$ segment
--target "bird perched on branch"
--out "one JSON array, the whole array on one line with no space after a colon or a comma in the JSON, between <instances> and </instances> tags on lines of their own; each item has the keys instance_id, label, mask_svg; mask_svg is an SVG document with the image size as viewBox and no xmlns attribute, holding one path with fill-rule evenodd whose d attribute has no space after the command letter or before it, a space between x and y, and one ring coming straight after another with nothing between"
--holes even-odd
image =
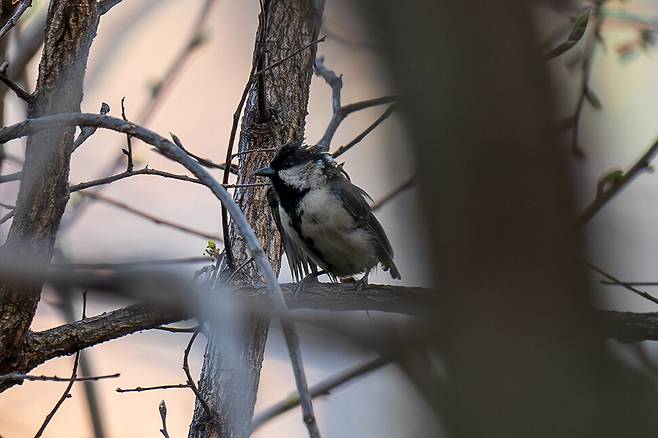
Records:
<instances>
[{"instance_id":1,"label":"bird perched on branch","mask_svg":"<svg viewBox=\"0 0 658 438\"><path fill-rule=\"evenodd\" d=\"M335 161L331 155L312 146L305 146L300 142L293 142L282 147L269 166L256 171L254 175L270 178L273 186L268 189L267 198L278 229L282 236L284 247L294 279L298 281L308 275L318 276L318 266L334 280L348 278L364 273L363 278L356 283L359 288L367 285L368 273L379 264L395 279L401 279L400 274L393 261L393 251L385 232L370 208L367 193L350 182L348 175Z\"/></svg>"}]
</instances>

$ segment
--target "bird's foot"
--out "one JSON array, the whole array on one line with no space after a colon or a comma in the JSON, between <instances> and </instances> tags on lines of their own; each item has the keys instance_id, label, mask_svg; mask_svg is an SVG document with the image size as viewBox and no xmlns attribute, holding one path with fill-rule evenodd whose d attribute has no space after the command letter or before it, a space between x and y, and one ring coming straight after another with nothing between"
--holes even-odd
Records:
<instances>
[{"instance_id":1,"label":"bird's foot","mask_svg":"<svg viewBox=\"0 0 658 438\"><path fill-rule=\"evenodd\" d=\"M300 281L299 281L294 290L293 295L295 296L303 292L304 288L308 286L314 285L318 283L318 277L326 272L320 271L318 272L314 272L306 276Z\"/></svg>"},{"instance_id":2,"label":"bird's foot","mask_svg":"<svg viewBox=\"0 0 658 438\"><path fill-rule=\"evenodd\" d=\"M366 273L363 277L355 282L355 290L357 291L361 291L367 288L368 286L368 279L369 273Z\"/></svg>"}]
</instances>

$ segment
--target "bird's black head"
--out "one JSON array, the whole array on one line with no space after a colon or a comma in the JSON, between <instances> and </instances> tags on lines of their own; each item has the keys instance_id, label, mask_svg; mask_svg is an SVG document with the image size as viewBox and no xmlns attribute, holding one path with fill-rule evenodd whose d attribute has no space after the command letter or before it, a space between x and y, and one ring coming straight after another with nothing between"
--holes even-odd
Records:
<instances>
[{"instance_id":1,"label":"bird's black head","mask_svg":"<svg viewBox=\"0 0 658 438\"><path fill-rule=\"evenodd\" d=\"M306 190L316 183L322 178L322 172L326 164L327 156L313 147L304 146L301 140L284 145L279 151L268 167L257 170L254 175L271 178L275 188L280 188L285 185L298 190Z\"/></svg>"}]
</instances>

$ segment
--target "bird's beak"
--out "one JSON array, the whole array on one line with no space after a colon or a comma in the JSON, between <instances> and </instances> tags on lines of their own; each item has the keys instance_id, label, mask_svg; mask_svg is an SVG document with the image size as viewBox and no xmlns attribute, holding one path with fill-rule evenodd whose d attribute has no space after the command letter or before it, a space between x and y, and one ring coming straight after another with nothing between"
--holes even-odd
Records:
<instances>
[{"instance_id":1,"label":"bird's beak","mask_svg":"<svg viewBox=\"0 0 658 438\"><path fill-rule=\"evenodd\" d=\"M275 171L270 167L265 167L255 171L254 175L257 176L272 178L275 174Z\"/></svg>"}]
</instances>

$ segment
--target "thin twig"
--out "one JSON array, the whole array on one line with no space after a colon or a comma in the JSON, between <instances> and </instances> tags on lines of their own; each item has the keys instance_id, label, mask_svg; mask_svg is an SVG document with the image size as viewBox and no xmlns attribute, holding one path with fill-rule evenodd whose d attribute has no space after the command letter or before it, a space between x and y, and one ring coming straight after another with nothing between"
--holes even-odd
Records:
<instances>
[{"instance_id":1,"label":"thin twig","mask_svg":"<svg viewBox=\"0 0 658 438\"><path fill-rule=\"evenodd\" d=\"M194 393L197 399L201 404L208 417L213 420L217 422L217 416L210 407L199 391L195 383L190 371L189 364L189 355L194 342L200 331L195 331L187 345L184 352L183 361L183 369L187 377L187 385Z\"/></svg>"},{"instance_id":2,"label":"thin twig","mask_svg":"<svg viewBox=\"0 0 658 438\"><path fill-rule=\"evenodd\" d=\"M156 224L166 226L193 235L206 239L214 240L220 242L222 241L220 236L191 228L185 225L172 222L142 211L128 205L124 203L107 197L98 193L80 192L81 195L87 197L97 200L121 209L125 211L153 222Z\"/></svg>"},{"instance_id":3,"label":"thin twig","mask_svg":"<svg viewBox=\"0 0 658 438\"><path fill-rule=\"evenodd\" d=\"M122 151L127 157L127 172L132 172L134 167L133 158L132 138L130 134L126 134L127 140L127 149L122 149ZM125 95L121 100L121 110L122 118L127 121L128 120L126 116L125 107Z\"/></svg>"},{"instance_id":4,"label":"thin twig","mask_svg":"<svg viewBox=\"0 0 658 438\"><path fill-rule=\"evenodd\" d=\"M307 49L312 47L317 44L326 40L326 35L325 35L315 40L296 50L290 54L283 58L274 62L268 66L254 73L254 76L259 76L268 71L299 54Z\"/></svg>"},{"instance_id":5,"label":"thin twig","mask_svg":"<svg viewBox=\"0 0 658 438\"><path fill-rule=\"evenodd\" d=\"M232 160L235 141L239 121L245 102L254 80L254 76L257 66L257 62L253 62L251 70L248 79L236 109L233 115L231 128L225 161L225 165L222 177L222 184L228 184L231 159ZM226 207L222 204L221 210L222 228L222 232L225 244L225 250L224 250L227 266L233 268L233 259L232 250L230 242L229 223L228 213ZM218 269L219 259L216 266Z\"/></svg>"},{"instance_id":6,"label":"thin twig","mask_svg":"<svg viewBox=\"0 0 658 438\"><path fill-rule=\"evenodd\" d=\"M335 158L339 157L361 141L371 132L391 115L395 109L396 104L389 106L383 114L379 117L370 125L362 132L358 135L350 142L338 148L332 155Z\"/></svg>"},{"instance_id":7,"label":"thin twig","mask_svg":"<svg viewBox=\"0 0 658 438\"><path fill-rule=\"evenodd\" d=\"M173 333L194 333L198 331L200 331L200 327L182 328L163 326L159 326L161 327L155 327L154 330L159 330L168 332Z\"/></svg>"},{"instance_id":8,"label":"thin twig","mask_svg":"<svg viewBox=\"0 0 658 438\"><path fill-rule=\"evenodd\" d=\"M276 152L278 148L263 148L259 149L255 149L242 151L232 154L233 159L234 158L238 156L251 154L253 153L272 152Z\"/></svg>"},{"instance_id":9,"label":"thin twig","mask_svg":"<svg viewBox=\"0 0 658 438\"><path fill-rule=\"evenodd\" d=\"M41 381L60 382L70 382L72 378L65 378L56 376L34 375L19 373L8 373L10 374L0 375L0 381L13 380ZM73 380L78 382L83 381L95 381L120 377L120 373L96 376L84 377L77 377Z\"/></svg>"},{"instance_id":10,"label":"thin twig","mask_svg":"<svg viewBox=\"0 0 658 438\"><path fill-rule=\"evenodd\" d=\"M621 286L630 291L658 305L658 299L650 294L644 291L639 290L628 284L616 278L610 274L597 267L590 263L586 262L585 264L591 269L609 280L613 282L617 285Z\"/></svg>"},{"instance_id":11,"label":"thin twig","mask_svg":"<svg viewBox=\"0 0 658 438\"><path fill-rule=\"evenodd\" d=\"M7 214L1 218L0 219L0 225L4 224L6 222L15 216L15 211L12 210L12 211Z\"/></svg>"},{"instance_id":12,"label":"thin twig","mask_svg":"<svg viewBox=\"0 0 658 438\"><path fill-rule=\"evenodd\" d=\"M595 0L593 8L592 17L594 21L594 28L587 41L583 56L581 67L581 79L580 92L572 120L573 126L571 140L571 149L573 154L578 157L582 157L584 153L579 143L579 137L580 121L585 101L593 95L590 86L590 82L593 58L596 46L596 41L600 36L600 32L603 21L603 17L601 13L602 6L605 0Z\"/></svg>"},{"instance_id":13,"label":"thin twig","mask_svg":"<svg viewBox=\"0 0 658 438\"><path fill-rule=\"evenodd\" d=\"M123 388L118 387L114 390L118 393L141 392L156 390L173 389L190 388L190 384L171 384L167 385L163 385L147 387L140 387L121 389Z\"/></svg>"},{"instance_id":14,"label":"thin twig","mask_svg":"<svg viewBox=\"0 0 658 438\"><path fill-rule=\"evenodd\" d=\"M22 171L21 171L10 174L4 175L0 175L0 184L3 183L14 181L18 181L22 179L23 173Z\"/></svg>"},{"instance_id":15,"label":"thin twig","mask_svg":"<svg viewBox=\"0 0 658 438\"><path fill-rule=\"evenodd\" d=\"M355 379L391 363L393 359L389 356L382 356L375 359L336 374L309 388L310 393L313 398L329 395L331 391L340 386ZM255 416L252 422L252 432L268 421L298 406L300 402L298 394L293 394L285 399L268 408L259 414Z\"/></svg>"},{"instance_id":16,"label":"thin twig","mask_svg":"<svg viewBox=\"0 0 658 438\"><path fill-rule=\"evenodd\" d=\"M203 263L211 261L213 257L205 256L201 256L199 257L191 257L171 259L151 260L140 260L128 262L106 263L65 263L61 264L57 263L53 263L52 266L59 269L82 270L101 270L105 269L112 270L116 270L136 268L144 266L173 265Z\"/></svg>"},{"instance_id":17,"label":"thin twig","mask_svg":"<svg viewBox=\"0 0 658 438\"><path fill-rule=\"evenodd\" d=\"M371 205L371 209L375 211L377 210L390 201L398 195L408 189L412 187L415 183L414 177L409 178L409 179L385 196Z\"/></svg>"},{"instance_id":18,"label":"thin twig","mask_svg":"<svg viewBox=\"0 0 658 438\"><path fill-rule=\"evenodd\" d=\"M226 283L230 283L236 275L240 272L254 260L251 257L248 259L235 269L230 275L226 281Z\"/></svg>"},{"instance_id":19,"label":"thin twig","mask_svg":"<svg viewBox=\"0 0 658 438\"><path fill-rule=\"evenodd\" d=\"M184 175L175 174L146 167L145 168L131 171L125 171L115 175L87 182L77 184L69 186L69 191L73 192L86 189L97 186L107 184L126 178L137 175L153 175L198 184L202 184L198 179Z\"/></svg>"},{"instance_id":20,"label":"thin twig","mask_svg":"<svg viewBox=\"0 0 658 438\"><path fill-rule=\"evenodd\" d=\"M89 138L94 134L97 128L93 127L82 127L79 136L75 140L73 144L72 149L74 152L78 148ZM99 114L105 115L110 112L110 108L107 103L103 102L100 109Z\"/></svg>"},{"instance_id":21,"label":"thin twig","mask_svg":"<svg viewBox=\"0 0 658 438\"><path fill-rule=\"evenodd\" d=\"M35 438L41 437L47 426L54 416L60 407L69 396L71 390L77 378L77 372L80 355L80 350L77 350L69 383L64 392L51 411L46 417L43 423L35 435ZM86 319L86 291L83 292L82 315L81 321L82 320Z\"/></svg>"},{"instance_id":22,"label":"thin twig","mask_svg":"<svg viewBox=\"0 0 658 438\"><path fill-rule=\"evenodd\" d=\"M170 438L167 428L166 420L167 412L166 404L164 400L162 400L159 405L159 411L161 418L162 423L162 427L160 431L164 437L165 438Z\"/></svg>"},{"instance_id":23,"label":"thin twig","mask_svg":"<svg viewBox=\"0 0 658 438\"><path fill-rule=\"evenodd\" d=\"M4 61L0 67L0 80L10 89L15 93L17 97L29 104L33 101L33 96L22 88L22 87L9 78L6 73L8 68L8 62Z\"/></svg>"},{"instance_id":24,"label":"thin twig","mask_svg":"<svg viewBox=\"0 0 658 438\"><path fill-rule=\"evenodd\" d=\"M22 0L18 7L16 9L14 13L8 20L0 30L0 39L2 39L16 24L20 18L25 12L32 4L32 0Z\"/></svg>"},{"instance_id":25,"label":"thin twig","mask_svg":"<svg viewBox=\"0 0 658 438\"><path fill-rule=\"evenodd\" d=\"M599 192L594 200L581 214L578 219L578 226L581 227L588 223L597 212L624 187L632 181L642 172L651 170L651 163L658 152L658 139L633 165L628 171L624 173L616 180L609 184L607 188L603 187Z\"/></svg>"},{"instance_id":26,"label":"thin twig","mask_svg":"<svg viewBox=\"0 0 658 438\"><path fill-rule=\"evenodd\" d=\"M600 283L606 285L629 286L648 286L653 287L658 286L658 282L654 281L630 281L623 282L611 281L601 280Z\"/></svg>"},{"instance_id":27,"label":"thin twig","mask_svg":"<svg viewBox=\"0 0 658 438\"><path fill-rule=\"evenodd\" d=\"M325 67L323 57L318 57L315 62L314 69L316 74L323 77L332 90L332 104L333 114L324 134L317 144L321 150L328 151L332 140L338 128L344 119L349 115L354 112L375 106L393 102L397 99L396 96L385 96L378 98L370 99L343 106L341 102L342 76L339 76L334 72ZM378 125L374 125L367 129L359 141ZM375 123L380 124L383 119ZM384 118L388 117L388 113Z\"/></svg>"}]
</instances>

